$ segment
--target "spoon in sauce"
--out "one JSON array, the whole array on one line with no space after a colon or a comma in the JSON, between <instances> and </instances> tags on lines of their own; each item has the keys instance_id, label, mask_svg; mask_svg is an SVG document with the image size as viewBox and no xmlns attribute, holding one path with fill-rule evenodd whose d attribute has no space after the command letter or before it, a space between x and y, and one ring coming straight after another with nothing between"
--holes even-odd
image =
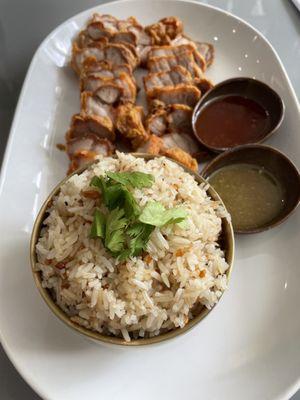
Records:
<instances>
[{"instance_id":1,"label":"spoon in sauce","mask_svg":"<svg viewBox=\"0 0 300 400\"><path fill-rule=\"evenodd\" d=\"M273 133L279 126L283 118L284 112L284 106L282 100L276 92L264 83L250 78L235 78L222 82L209 91L199 102L195 108L192 119L194 134L200 143L213 151L218 152L230 149L236 146L252 143L259 143L263 141Z\"/></svg>"}]
</instances>

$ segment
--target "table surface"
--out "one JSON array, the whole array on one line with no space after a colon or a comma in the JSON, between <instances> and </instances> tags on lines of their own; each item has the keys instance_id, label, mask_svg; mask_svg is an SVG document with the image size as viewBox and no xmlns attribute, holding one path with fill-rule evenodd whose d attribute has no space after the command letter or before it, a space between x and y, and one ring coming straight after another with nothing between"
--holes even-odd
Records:
<instances>
[{"instance_id":1,"label":"table surface","mask_svg":"<svg viewBox=\"0 0 300 400\"><path fill-rule=\"evenodd\" d=\"M29 0L25 1L19 0L0 0L0 9L0 111L1 130L0 137L0 161L2 159L11 123L21 87L31 59L36 49L45 36L66 19L88 8L102 3L102 0ZM210 0L202 2L222 8L246 20L266 36L275 48L284 64L298 97L300 97L300 76L299 72L300 58L300 13L289 0ZM23 380L8 359L0 346L0 396L2 400L36 400L41 399ZM300 400L300 391L291 399Z\"/></svg>"}]
</instances>

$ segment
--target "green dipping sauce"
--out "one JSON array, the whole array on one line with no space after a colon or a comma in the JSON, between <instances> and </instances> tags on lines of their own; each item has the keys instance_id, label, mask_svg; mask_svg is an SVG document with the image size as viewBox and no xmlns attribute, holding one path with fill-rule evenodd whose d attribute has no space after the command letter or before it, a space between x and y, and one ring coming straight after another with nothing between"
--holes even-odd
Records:
<instances>
[{"instance_id":1,"label":"green dipping sauce","mask_svg":"<svg viewBox=\"0 0 300 400\"><path fill-rule=\"evenodd\" d=\"M285 198L283 189L277 179L262 167L248 164L234 164L219 169L212 174L209 178L209 182L219 194L223 201L228 211L231 215L233 227L238 230L246 230L259 228L270 222L279 214L283 207L285 202Z\"/></svg>"}]
</instances>

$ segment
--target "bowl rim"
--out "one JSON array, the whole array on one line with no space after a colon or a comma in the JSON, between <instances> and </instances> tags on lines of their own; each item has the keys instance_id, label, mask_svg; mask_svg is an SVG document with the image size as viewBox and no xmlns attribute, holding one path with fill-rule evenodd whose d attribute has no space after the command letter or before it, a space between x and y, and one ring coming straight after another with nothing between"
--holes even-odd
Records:
<instances>
[{"instance_id":1,"label":"bowl rim","mask_svg":"<svg viewBox=\"0 0 300 400\"><path fill-rule=\"evenodd\" d=\"M44 301L55 315L60 320L76 332L82 335L100 343L107 343L115 345L131 347L143 346L163 342L181 335L185 333L196 325L210 313L218 304L225 291L224 291L216 304L210 309L203 307L197 316L191 320L182 328L176 328L153 337L133 339L127 343L122 337L110 336L88 329L70 320L69 316L55 303L48 290L42 286L41 272L36 270L36 265L37 261L35 247L38 240L44 217L47 208L52 199L59 191L62 185L75 174L79 174L83 172L94 164L102 161L96 160L78 169L58 183L46 198L41 207L35 220L30 241L30 256L31 268L35 284ZM234 234L232 224L226 218L222 218L222 233L223 231L227 249L225 256L229 267L226 272L227 282L229 283L233 265L235 249ZM198 183L207 183L203 177L197 172L191 170L175 160L170 160L184 168L185 172L191 173ZM225 207L221 199L215 190L208 184L207 194L214 200L218 200ZM152 155L144 153L129 153L136 157L143 158L147 161L161 156ZM110 157L116 158L116 154Z\"/></svg>"},{"instance_id":2,"label":"bowl rim","mask_svg":"<svg viewBox=\"0 0 300 400\"><path fill-rule=\"evenodd\" d=\"M299 183L300 185L300 174L298 169L292 160L285 154L276 148L269 145L257 144L244 144L233 148L219 154L208 163L205 166L201 172L201 175L205 180L208 179L211 174L207 174L208 170L212 167L218 166L220 160L226 159L230 154L241 151L249 149L259 149L274 153L276 154L287 162L295 172L298 177ZM247 230L243 229L234 229L234 233L239 234L253 234L263 232L273 228L281 224L289 218L295 211L300 203L300 197L299 195L298 200L289 212L285 214L278 220L272 221L264 226ZM213 172L217 171L217 170L221 168L215 168Z\"/></svg>"},{"instance_id":3,"label":"bowl rim","mask_svg":"<svg viewBox=\"0 0 300 400\"><path fill-rule=\"evenodd\" d=\"M285 105L283 100L281 96L274 89L264 82L255 78L247 77L234 77L222 81L218 83L205 93L199 100L196 104L193 110L192 117L192 128L193 134L200 144L207 148L215 153L221 153L232 149L239 146L262 143L275 133L277 132L283 121L285 114ZM217 147L206 144L196 133L196 124L197 116L199 112L206 104L205 100L211 93L220 87L224 86L233 82L237 82L239 81L250 81L264 87L264 90L271 92L273 96L279 100L280 108L281 108L280 117L276 125L263 136L260 140L253 142L245 143L237 146L231 147Z\"/></svg>"}]
</instances>

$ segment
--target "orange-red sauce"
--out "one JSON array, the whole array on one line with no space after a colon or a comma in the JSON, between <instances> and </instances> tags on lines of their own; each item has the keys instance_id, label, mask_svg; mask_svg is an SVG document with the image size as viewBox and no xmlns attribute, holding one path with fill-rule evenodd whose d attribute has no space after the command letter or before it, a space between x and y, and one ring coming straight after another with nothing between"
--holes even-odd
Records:
<instances>
[{"instance_id":1,"label":"orange-red sauce","mask_svg":"<svg viewBox=\"0 0 300 400\"><path fill-rule=\"evenodd\" d=\"M227 95L216 98L206 104L199 112L197 117L195 126L197 135L203 143L209 146L217 148L230 148L239 145L250 143L258 142L264 137L268 130L270 125L270 118L268 112L259 104L252 99L236 95Z\"/></svg>"}]
</instances>

